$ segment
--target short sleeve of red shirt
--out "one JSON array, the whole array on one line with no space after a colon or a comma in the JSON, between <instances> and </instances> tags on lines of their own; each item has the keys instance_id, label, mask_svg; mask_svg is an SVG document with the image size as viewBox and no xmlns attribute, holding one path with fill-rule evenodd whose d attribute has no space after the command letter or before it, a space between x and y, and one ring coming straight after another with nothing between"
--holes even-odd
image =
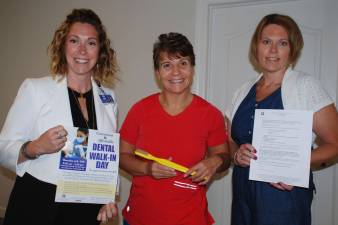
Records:
<instances>
[{"instance_id":1,"label":"short sleeve of red shirt","mask_svg":"<svg viewBox=\"0 0 338 225\"><path fill-rule=\"evenodd\" d=\"M141 106L139 103L136 103L136 104L132 106L127 115L125 120L124 121L120 130L120 135L121 139L129 143L130 144L135 145L139 132L139 121L141 120L142 114L139 112L142 111Z\"/></svg>"},{"instance_id":2,"label":"short sleeve of red shirt","mask_svg":"<svg viewBox=\"0 0 338 225\"><path fill-rule=\"evenodd\" d=\"M211 147L219 145L224 143L228 141L228 137L226 131L225 125L225 121L223 116L221 112L217 109L215 107L211 106L210 109L210 129L207 142L209 147Z\"/></svg>"}]
</instances>

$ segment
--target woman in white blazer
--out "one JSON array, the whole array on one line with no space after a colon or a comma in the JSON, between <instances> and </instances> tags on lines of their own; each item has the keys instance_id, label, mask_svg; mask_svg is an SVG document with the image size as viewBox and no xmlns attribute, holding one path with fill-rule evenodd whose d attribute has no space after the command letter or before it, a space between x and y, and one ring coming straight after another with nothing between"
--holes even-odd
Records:
<instances>
[{"instance_id":1,"label":"woman in white blazer","mask_svg":"<svg viewBox=\"0 0 338 225\"><path fill-rule=\"evenodd\" d=\"M53 75L35 79L26 79L21 86L6 119L0 135L0 164L16 173L17 177L7 207L4 223L8 225L37 224L49 225L76 224L98 224L117 215L117 208L113 202L100 209L101 205L96 204L54 203L57 178L57 169L60 156L60 149L64 146L67 139L67 132L64 127L73 126L112 132L116 132L117 103L112 89L116 79L117 67L114 50L110 47L110 43L100 19L92 10L84 9L74 9L56 31L49 47L51 58L51 71Z\"/></svg>"}]
</instances>

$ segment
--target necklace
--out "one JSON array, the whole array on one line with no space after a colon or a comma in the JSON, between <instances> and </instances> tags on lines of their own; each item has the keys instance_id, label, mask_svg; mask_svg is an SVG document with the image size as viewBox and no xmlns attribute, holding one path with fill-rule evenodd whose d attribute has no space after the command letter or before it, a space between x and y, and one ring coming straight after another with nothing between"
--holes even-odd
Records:
<instances>
[{"instance_id":1,"label":"necklace","mask_svg":"<svg viewBox=\"0 0 338 225\"><path fill-rule=\"evenodd\" d=\"M89 124L89 112L87 108L87 103L86 98L85 98L83 93L79 93L80 96L78 98L75 93L73 89L69 88L75 100L77 106L81 113L81 117L82 119L85 123L88 129L90 129ZM94 105L94 101L93 94L91 94L91 106L92 118L93 128L95 128L95 118Z\"/></svg>"}]
</instances>

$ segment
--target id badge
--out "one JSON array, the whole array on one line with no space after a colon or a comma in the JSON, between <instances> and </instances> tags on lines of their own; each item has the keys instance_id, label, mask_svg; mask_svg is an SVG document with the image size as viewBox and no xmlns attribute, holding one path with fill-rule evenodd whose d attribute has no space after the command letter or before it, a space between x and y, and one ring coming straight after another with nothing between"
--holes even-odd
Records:
<instances>
[{"instance_id":1,"label":"id badge","mask_svg":"<svg viewBox=\"0 0 338 225\"><path fill-rule=\"evenodd\" d=\"M102 103L104 104L113 103L114 101L111 95L101 94L99 96L101 100Z\"/></svg>"},{"instance_id":2,"label":"id badge","mask_svg":"<svg viewBox=\"0 0 338 225\"><path fill-rule=\"evenodd\" d=\"M113 104L114 102L114 100L112 96L108 94L107 95L103 89L99 87L99 96L101 100L102 103L105 104Z\"/></svg>"}]
</instances>

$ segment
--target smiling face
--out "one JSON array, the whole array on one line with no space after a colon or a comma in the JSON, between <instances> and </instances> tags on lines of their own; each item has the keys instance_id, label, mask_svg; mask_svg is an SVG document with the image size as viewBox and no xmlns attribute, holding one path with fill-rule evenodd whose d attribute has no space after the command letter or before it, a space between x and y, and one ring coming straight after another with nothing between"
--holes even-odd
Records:
<instances>
[{"instance_id":1,"label":"smiling face","mask_svg":"<svg viewBox=\"0 0 338 225\"><path fill-rule=\"evenodd\" d=\"M96 64L98 59L99 51L99 43L98 34L96 30L91 24L85 23L76 22L71 26L68 34L66 38L65 49L66 61L67 59L68 76L83 76L90 77L92 74L92 70Z\"/></svg>"},{"instance_id":2,"label":"smiling face","mask_svg":"<svg viewBox=\"0 0 338 225\"><path fill-rule=\"evenodd\" d=\"M282 72L284 73L287 68L289 64L290 46L288 34L286 30L281 26L274 24L268 24L263 30L260 38L257 45L257 60L260 66L263 73L275 73Z\"/></svg>"},{"instance_id":3,"label":"smiling face","mask_svg":"<svg viewBox=\"0 0 338 225\"><path fill-rule=\"evenodd\" d=\"M156 75L162 87L162 91L166 93L177 94L190 93L190 88L192 83L194 72L194 68L192 65L189 57L175 56L169 56L167 52L163 52L160 56L159 65L159 69L156 70Z\"/></svg>"}]
</instances>

